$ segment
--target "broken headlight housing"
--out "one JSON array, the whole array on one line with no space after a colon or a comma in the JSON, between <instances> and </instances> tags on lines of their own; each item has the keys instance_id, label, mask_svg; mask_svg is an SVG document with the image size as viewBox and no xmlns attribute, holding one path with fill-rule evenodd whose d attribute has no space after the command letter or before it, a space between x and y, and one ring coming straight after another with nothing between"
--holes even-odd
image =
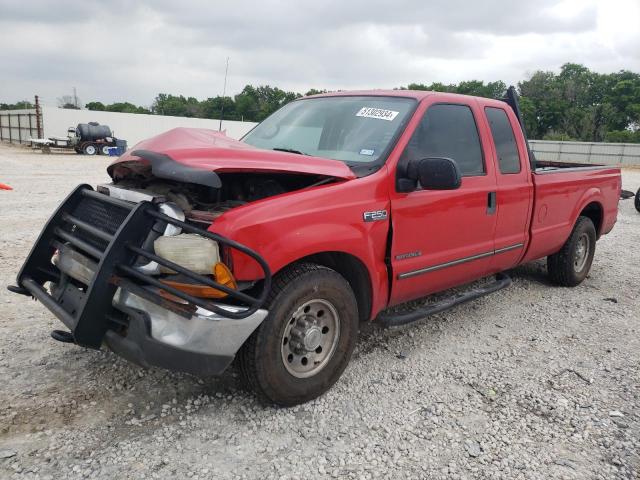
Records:
<instances>
[{"instance_id":1,"label":"broken headlight housing","mask_svg":"<svg viewBox=\"0 0 640 480\"><path fill-rule=\"evenodd\" d=\"M183 234L173 236L162 236L156 239L154 243L154 250L157 255L192 271L201 274L212 274L215 266L220 260L219 248L217 242L203 237L196 234ZM161 273L173 273L171 270L165 267L161 267Z\"/></svg>"}]
</instances>

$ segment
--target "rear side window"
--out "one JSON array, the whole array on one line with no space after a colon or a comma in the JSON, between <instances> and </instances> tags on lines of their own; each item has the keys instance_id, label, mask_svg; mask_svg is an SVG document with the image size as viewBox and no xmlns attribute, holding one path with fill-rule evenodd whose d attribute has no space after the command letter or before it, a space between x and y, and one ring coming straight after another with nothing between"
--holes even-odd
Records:
<instances>
[{"instance_id":1,"label":"rear side window","mask_svg":"<svg viewBox=\"0 0 640 480\"><path fill-rule=\"evenodd\" d=\"M475 120L469 106L453 104L435 104L428 109L412 136L403 155L403 161L419 160L430 157L445 157L454 160L457 164L463 176L477 176L485 173L481 146Z\"/></svg>"},{"instance_id":2,"label":"rear side window","mask_svg":"<svg viewBox=\"0 0 640 480\"><path fill-rule=\"evenodd\" d=\"M513 131L507 115L503 109L491 107L487 107L485 110L489 123L497 153L500 172L503 174L510 174L521 172L520 160L517 146Z\"/></svg>"}]
</instances>

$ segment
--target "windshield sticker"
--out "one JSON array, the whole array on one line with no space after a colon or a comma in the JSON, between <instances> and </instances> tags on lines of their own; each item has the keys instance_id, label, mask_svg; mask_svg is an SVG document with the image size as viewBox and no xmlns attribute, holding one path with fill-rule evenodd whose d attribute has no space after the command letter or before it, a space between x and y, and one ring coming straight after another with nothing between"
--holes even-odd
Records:
<instances>
[{"instance_id":1,"label":"windshield sticker","mask_svg":"<svg viewBox=\"0 0 640 480\"><path fill-rule=\"evenodd\" d=\"M362 107L356 114L356 116L360 117L381 119L382 120L393 121L399 113L398 111L387 110L370 107Z\"/></svg>"},{"instance_id":2,"label":"windshield sticker","mask_svg":"<svg viewBox=\"0 0 640 480\"><path fill-rule=\"evenodd\" d=\"M374 153L374 149L361 149L359 153L361 154L359 155L363 155L372 156Z\"/></svg>"}]
</instances>

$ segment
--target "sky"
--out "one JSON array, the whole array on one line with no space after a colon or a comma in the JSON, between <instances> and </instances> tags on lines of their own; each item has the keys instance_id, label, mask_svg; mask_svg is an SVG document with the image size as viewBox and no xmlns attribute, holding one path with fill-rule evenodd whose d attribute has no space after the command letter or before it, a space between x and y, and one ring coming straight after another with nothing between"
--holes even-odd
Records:
<instances>
[{"instance_id":1,"label":"sky","mask_svg":"<svg viewBox=\"0 0 640 480\"><path fill-rule=\"evenodd\" d=\"M202 99L223 94L226 58L230 57L226 94L238 94L246 84L274 86L303 93L311 88L339 90L399 87L411 83L456 82L475 79L487 81L502 80L510 85L527 78L536 70L558 71L563 62L582 63L596 72L609 73L623 69L640 72L640 0L478 0L398 0L390 1L364 0L246 0L222 1L200 0L56 0L0 0L0 102L12 103L39 94L44 104L55 105L58 97L71 94L74 86L81 101L127 101L149 107L158 93L182 94Z\"/></svg>"}]
</instances>

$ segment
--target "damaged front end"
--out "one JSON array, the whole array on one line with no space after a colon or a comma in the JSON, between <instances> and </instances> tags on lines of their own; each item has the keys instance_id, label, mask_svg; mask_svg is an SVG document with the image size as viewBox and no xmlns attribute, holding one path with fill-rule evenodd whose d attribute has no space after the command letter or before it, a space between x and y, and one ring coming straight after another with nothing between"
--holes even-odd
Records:
<instances>
[{"instance_id":1,"label":"damaged front end","mask_svg":"<svg viewBox=\"0 0 640 480\"><path fill-rule=\"evenodd\" d=\"M143 366L157 366L204 376L220 374L232 361L236 352L267 315L264 305L271 286L271 273L265 260L256 252L229 239L206 230L207 219L194 220L193 207L186 213L178 204L144 189L124 188L111 184L94 191L89 185L80 185L61 204L45 226L18 275L17 282L10 290L38 299L67 326L74 343L97 350L104 344L119 355ZM251 285L239 285L224 260L233 251L239 252L259 265L263 276ZM184 169L182 182L191 181L187 190L198 188L196 177L211 181L214 177L196 173L194 178ZM188 202L188 195L177 198Z\"/></svg>"},{"instance_id":2,"label":"damaged front end","mask_svg":"<svg viewBox=\"0 0 640 480\"><path fill-rule=\"evenodd\" d=\"M113 181L94 190L88 184L77 187L58 208L45 226L10 290L38 299L66 325L70 332L59 332L53 337L97 350L104 344L119 355L144 366L158 366L200 375L217 375L227 367L245 341L269 313L263 308L271 286L271 274L267 262L255 251L211 230L221 216L264 199L354 178L353 173L343 162L259 149L208 130L178 128L144 141L112 163L107 170Z\"/></svg>"}]
</instances>

